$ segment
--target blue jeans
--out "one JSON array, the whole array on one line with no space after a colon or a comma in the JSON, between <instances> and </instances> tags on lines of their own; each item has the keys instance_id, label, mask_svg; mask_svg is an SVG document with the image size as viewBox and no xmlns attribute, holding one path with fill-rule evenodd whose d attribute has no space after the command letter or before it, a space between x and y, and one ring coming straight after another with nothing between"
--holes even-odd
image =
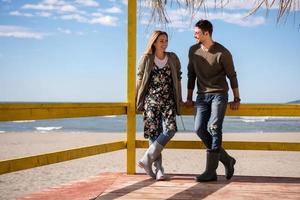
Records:
<instances>
[{"instance_id":1,"label":"blue jeans","mask_svg":"<svg viewBox=\"0 0 300 200\"><path fill-rule=\"evenodd\" d=\"M174 136L176 132L171 130L167 130L169 131L164 131L157 137L149 137L149 144L151 144L155 141L157 141L160 145L165 146Z\"/></svg>"},{"instance_id":2,"label":"blue jeans","mask_svg":"<svg viewBox=\"0 0 300 200\"><path fill-rule=\"evenodd\" d=\"M195 130L197 134L201 139L205 145L207 147L208 151L219 152L222 145L222 125L224 120L228 99L228 95L220 93L209 93L205 94L198 94L196 102Z\"/></svg>"}]
</instances>

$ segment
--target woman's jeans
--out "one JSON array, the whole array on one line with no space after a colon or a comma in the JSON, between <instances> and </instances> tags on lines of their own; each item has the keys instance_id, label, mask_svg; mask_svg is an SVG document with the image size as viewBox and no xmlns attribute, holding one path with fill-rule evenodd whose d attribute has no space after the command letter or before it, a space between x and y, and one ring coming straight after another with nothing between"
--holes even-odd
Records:
<instances>
[{"instance_id":1,"label":"woman's jeans","mask_svg":"<svg viewBox=\"0 0 300 200\"><path fill-rule=\"evenodd\" d=\"M206 146L209 151L215 152L219 152L222 144L222 126L226 110L228 99L228 95L220 93L209 93L205 94L198 94L196 102L195 130L197 134L201 139Z\"/></svg>"},{"instance_id":2,"label":"woman's jeans","mask_svg":"<svg viewBox=\"0 0 300 200\"><path fill-rule=\"evenodd\" d=\"M151 145L154 141L157 141L160 145L165 146L174 136L176 132L174 131L165 131L163 132L156 138L149 137L149 141Z\"/></svg>"}]
</instances>

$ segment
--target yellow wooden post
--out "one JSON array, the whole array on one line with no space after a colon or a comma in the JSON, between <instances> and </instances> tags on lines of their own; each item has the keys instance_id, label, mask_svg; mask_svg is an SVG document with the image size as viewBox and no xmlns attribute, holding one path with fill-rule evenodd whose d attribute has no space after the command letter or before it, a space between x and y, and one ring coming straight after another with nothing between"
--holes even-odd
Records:
<instances>
[{"instance_id":1,"label":"yellow wooden post","mask_svg":"<svg viewBox=\"0 0 300 200\"><path fill-rule=\"evenodd\" d=\"M136 121L135 100L135 96L136 84L135 80L136 74L136 30L136 0L129 0L128 3L128 58L127 62L128 66L127 75L127 100L128 104L127 111L127 174L134 174L136 170L135 167L135 145L136 135L135 137L136 131Z\"/></svg>"}]
</instances>

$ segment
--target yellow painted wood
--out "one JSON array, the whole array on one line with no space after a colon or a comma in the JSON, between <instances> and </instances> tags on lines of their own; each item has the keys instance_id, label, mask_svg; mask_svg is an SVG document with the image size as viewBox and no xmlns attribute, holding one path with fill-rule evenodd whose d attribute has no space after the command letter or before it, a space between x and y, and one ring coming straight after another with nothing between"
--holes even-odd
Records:
<instances>
[{"instance_id":1,"label":"yellow painted wood","mask_svg":"<svg viewBox=\"0 0 300 200\"><path fill-rule=\"evenodd\" d=\"M226 115L229 116L284 116L293 117L300 116L300 104L241 104L240 110L236 111L230 110L232 109L227 109Z\"/></svg>"},{"instance_id":2,"label":"yellow painted wood","mask_svg":"<svg viewBox=\"0 0 300 200\"><path fill-rule=\"evenodd\" d=\"M300 104L241 104L239 110L233 110L229 109L229 104L227 108L226 116L280 116L299 117L300 115ZM192 107L182 106L180 110L181 110L181 115L194 115L195 109L194 111L194 107Z\"/></svg>"},{"instance_id":3,"label":"yellow painted wood","mask_svg":"<svg viewBox=\"0 0 300 200\"><path fill-rule=\"evenodd\" d=\"M83 117L93 116L116 115L122 115L126 114L127 103L0 103L0 121L28 120L32 120L58 118Z\"/></svg>"},{"instance_id":4,"label":"yellow painted wood","mask_svg":"<svg viewBox=\"0 0 300 200\"><path fill-rule=\"evenodd\" d=\"M130 110L128 106L129 106L130 102L126 103L0 103L0 121L7 121L22 120L62 118L81 117L95 116L114 115L121 115L126 114ZM300 105L284 104L242 104L239 110L235 111L227 109L226 116L279 116L300 117ZM190 107L182 106L181 111L181 115L194 115L194 108ZM135 74L135 68L130 71L132 77L128 78L129 85L134 86L135 84L135 77L132 75ZM135 96L135 85L133 89L128 89L128 98Z\"/></svg>"},{"instance_id":5,"label":"yellow painted wood","mask_svg":"<svg viewBox=\"0 0 300 200\"><path fill-rule=\"evenodd\" d=\"M127 29L128 33L128 49L127 72L127 100L128 104L127 111L127 174L133 174L136 172L135 165L135 159L136 155L135 151L136 127L136 113L135 106L136 84L136 28L136 0L128 0L128 25Z\"/></svg>"},{"instance_id":6,"label":"yellow painted wood","mask_svg":"<svg viewBox=\"0 0 300 200\"><path fill-rule=\"evenodd\" d=\"M71 160L99 154L116 151L122 149L126 149L126 141L119 141L121 142L116 142L104 144L85 147L56 152L26 157L0 161L0 174L8 173L21 170L42 166L65 161Z\"/></svg>"},{"instance_id":7,"label":"yellow painted wood","mask_svg":"<svg viewBox=\"0 0 300 200\"><path fill-rule=\"evenodd\" d=\"M260 142L240 141L225 141L221 144L225 149L240 150L262 150L281 151L300 151L300 143L275 142ZM204 144L200 141L170 141L166 146L166 148L175 149L205 149L205 148ZM136 148L148 148L148 141L144 140L136 140Z\"/></svg>"}]
</instances>

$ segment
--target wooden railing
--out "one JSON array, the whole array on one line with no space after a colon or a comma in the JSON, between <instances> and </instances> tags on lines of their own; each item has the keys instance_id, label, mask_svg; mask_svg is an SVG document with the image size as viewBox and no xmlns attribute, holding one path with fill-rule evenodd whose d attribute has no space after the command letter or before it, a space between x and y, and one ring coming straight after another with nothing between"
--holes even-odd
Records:
<instances>
[{"instance_id":1,"label":"wooden railing","mask_svg":"<svg viewBox=\"0 0 300 200\"><path fill-rule=\"evenodd\" d=\"M111 115L128 115L128 103L0 103L0 121L26 120L35 119L46 119L59 118L80 117L100 116ZM0 161L0 174L12 172L50 164L61 162L108 152L125 149L135 154L136 148L148 148L148 142L144 140L136 140L134 135L134 138L128 136L126 141L122 141L79 148L56 152L49 153L27 157ZM266 104L242 104L239 110L235 111L228 109L226 115L231 116L300 116L300 105ZM245 150L265 150L288 151L300 151L300 143L273 142L225 141L223 144L226 149ZM171 141L165 148L180 149L198 149L205 148L201 141ZM181 115L194 115L194 107L181 107ZM129 167L135 171L135 158L131 161L126 163ZM127 131L130 129L136 132L135 122L134 126L128 127ZM128 144L129 142L133 143L131 148Z\"/></svg>"}]
</instances>

